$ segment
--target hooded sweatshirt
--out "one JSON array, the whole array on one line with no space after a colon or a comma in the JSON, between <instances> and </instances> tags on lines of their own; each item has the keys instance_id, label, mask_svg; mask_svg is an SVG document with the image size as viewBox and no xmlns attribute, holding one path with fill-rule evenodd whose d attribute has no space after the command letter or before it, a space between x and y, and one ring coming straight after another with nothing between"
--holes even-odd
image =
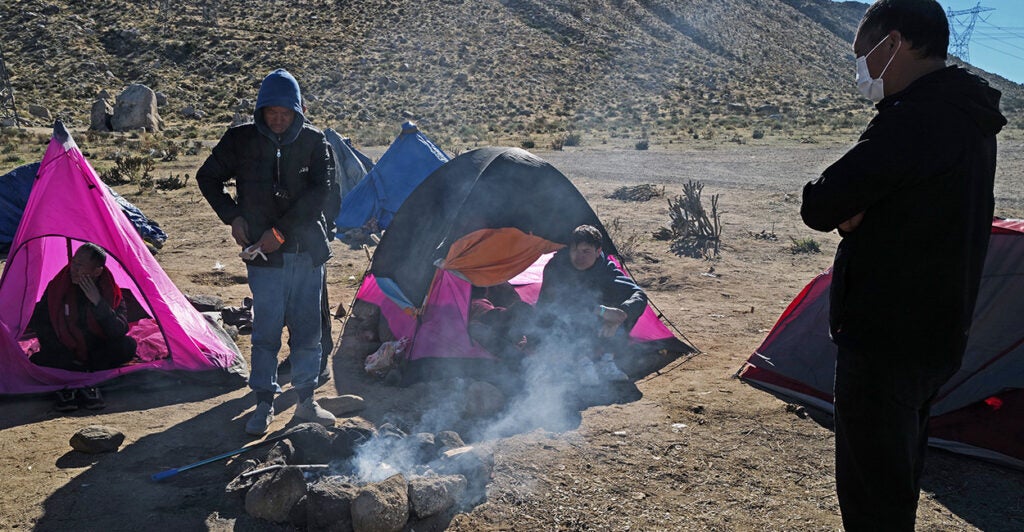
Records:
<instances>
[{"instance_id":1,"label":"hooded sweatshirt","mask_svg":"<svg viewBox=\"0 0 1024 532\"><path fill-rule=\"evenodd\" d=\"M932 365L945 372L958 366L966 344L991 228L994 204L993 191L996 157L996 135L1006 123L999 110L1000 93L980 78L952 65L921 77L903 90L877 103L878 112L853 148L804 188L801 214L808 227L825 232L863 211L863 222L851 233L840 232L842 238L835 257L830 297L830 330L836 344L897 362Z\"/></svg>"},{"instance_id":2,"label":"hooded sweatshirt","mask_svg":"<svg viewBox=\"0 0 1024 532\"><path fill-rule=\"evenodd\" d=\"M197 173L197 181L204 196L226 225L241 215L247 222L249 243L256 242L267 229L276 228L286 239L278 251L247 261L250 265L278 267L283 264L282 253L309 252L315 265L323 264L330 256L327 237L328 227L323 211L325 201L328 197L334 170L329 146L321 132L304 121L300 88L294 77L282 68L269 73L262 83L258 94L253 123L236 126L228 130ZM263 118L262 110L270 106L286 107L296 112L295 118L287 130L279 136L270 130ZM231 178L235 180L238 195L232 197L224 187Z\"/></svg>"},{"instance_id":3,"label":"hooded sweatshirt","mask_svg":"<svg viewBox=\"0 0 1024 532\"><path fill-rule=\"evenodd\" d=\"M261 84L257 98L254 113L254 122L259 132L279 144L284 145L292 143L297 139L305 121L302 105L301 91L298 83L292 75L284 69L277 69L268 74ZM270 130L263 118L262 109L270 106L284 107L294 111L297 115L289 128L280 137Z\"/></svg>"}]
</instances>

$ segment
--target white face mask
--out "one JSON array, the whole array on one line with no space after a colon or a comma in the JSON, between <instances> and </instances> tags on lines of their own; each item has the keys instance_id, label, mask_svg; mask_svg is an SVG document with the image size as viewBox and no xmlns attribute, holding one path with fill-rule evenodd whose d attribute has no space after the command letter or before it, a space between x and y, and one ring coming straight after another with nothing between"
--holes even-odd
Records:
<instances>
[{"instance_id":1,"label":"white face mask","mask_svg":"<svg viewBox=\"0 0 1024 532\"><path fill-rule=\"evenodd\" d=\"M867 65L867 56L873 52L889 37L886 36L864 56L857 57L856 62L856 84L859 91L864 97L869 99L876 103L882 100L885 97L883 81L882 77L893 60L901 45L901 40L898 44L896 49L883 69L878 78L872 78Z\"/></svg>"}]
</instances>

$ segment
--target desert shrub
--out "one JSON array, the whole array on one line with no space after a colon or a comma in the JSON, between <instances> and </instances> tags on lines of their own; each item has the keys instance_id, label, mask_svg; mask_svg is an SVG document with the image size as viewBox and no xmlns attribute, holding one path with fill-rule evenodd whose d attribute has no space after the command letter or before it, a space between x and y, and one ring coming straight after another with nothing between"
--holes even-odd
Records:
<instances>
[{"instance_id":1,"label":"desert shrub","mask_svg":"<svg viewBox=\"0 0 1024 532\"><path fill-rule=\"evenodd\" d=\"M150 179L149 174L154 168L154 163L151 158L144 156L138 156L120 155L115 158L115 166L107 172L101 175L102 180L109 185L115 185L126 184L136 182L141 182L146 179Z\"/></svg>"},{"instance_id":2,"label":"desert shrub","mask_svg":"<svg viewBox=\"0 0 1024 532\"><path fill-rule=\"evenodd\" d=\"M618 252L618 256L622 259L628 261L632 260L636 255L643 236L641 232L636 230L628 230L625 226L623 220L619 217L615 217L610 223L606 225L606 229Z\"/></svg>"},{"instance_id":3,"label":"desert shrub","mask_svg":"<svg viewBox=\"0 0 1024 532\"><path fill-rule=\"evenodd\" d=\"M790 237L792 243L789 249L793 254L812 253L820 253L821 249L819 243L810 237L798 239Z\"/></svg>"},{"instance_id":4,"label":"desert shrub","mask_svg":"<svg viewBox=\"0 0 1024 532\"><path fill-rule=\"evenodd\" d=\"M641 151L648 150L649 148L649 142L646 138L635 143L635 149Z\"/></svg>"},{"instance_id":5,"label":"desert shrub","mask_svg":"<svg viewBox=\"0 0 1024 532\"><path fill-rule=\"evenodd\" d=\"M683 186L683 195L668 199L669 211L671 223L669 227L662 227L653 234L655 238L661 240L673 240L669 248L678 255L709 259L720 256L721 236L722 228L719 216L718 205L719 195L711 195L711 212L706 210L702 203L701 195L704 184L698 181L690 181Z\"/></svg>"},{"instance_id":6,"label":"desert shrub","mask_svg":"<svg viewBox=\"0 0 1024 532\"><path fill-rule=\"evenodd\" d=\"M186 172L183 179L180 177L172 174L165 178L156 179L154 183L155 188L159 190L174 190L184 188L187 184L190 177Z\"/></svg>"},{"instance_id":7,"label":"desert shrub","mask_svg":"<svg viewBox=\"0 0 1024 532\"><path fill-rule=\"evenodd\" d=\"M564 146L564 139L560 138L556 138L551 141L549 148L553 151L562 151Z\"/></svg>"},{"instance_id":8,"label":"desert shrub","mask_svg":"<svg viewBox=\"0 0 1024 532\"><path fill-rule=\"evenodd\" d=\"M578 146L581 144L582 138L581 134L574 132L569 132L564 136L562 142L564 146L570 146L568 147Z\"/></svg>"},{"instance_id":9,"label":"desert shrub","mask_svg":"<svg viewBox=\"0 0 1024 532\"><path fill-rule=\"evenodd\" d=\"M147 172L140 177L138 181L139 193L143 193L155 190L155 182L153 177Z\"/></svg>"},{"instance_id":10,"label":"desert shrub","mask_svg":"<svg viewBox=\"0 0 1024 532\"><path fill-rule=\"evenodd\" d=\"M763 139L765 135L765 131L762 129L755 129L752 134L752 138L755 139Z\"/></svg>"},{"instance_id":11,"label":"desert shrub","mask_svg":"<svg viewBox=\"0 0 1024 532\"><path fill-rule=\"evenodd\" d=\"M621 186L605 197L609 199L615 199L623 201L630 201L645 202L664 195L664 186L658 187L652 184L644 184L633 186Z\"/></svg>"},{"instance_id":12,"label":"desert shrub","mask_svg":"<svg viewBox=\"0 0 1024 532\"><path fill-rule=\"evenodd\" d=\"M535 142L531 139L527 138L520 143L520 145L523 149L527 149L527 150L535 148Z\"/></svg>"}]
</instances>

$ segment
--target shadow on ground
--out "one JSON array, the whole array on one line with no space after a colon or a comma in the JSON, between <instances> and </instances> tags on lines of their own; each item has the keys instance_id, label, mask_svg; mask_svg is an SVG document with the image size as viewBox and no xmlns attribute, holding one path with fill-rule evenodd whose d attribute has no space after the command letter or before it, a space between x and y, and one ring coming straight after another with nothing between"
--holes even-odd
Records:
<instances>
[{"instance_id":1,"label":"shadow on ground","mask_svg":"<svg viewBox=\"0 0 1024 532\"><path fill-rule=\"evenodd\" d=\"M142 411L163 406L202 401L215 397L245 385L244 380L237 376L205 372L201 374L188 372L139 371L98 385L106 400L106 407L101 411L106 414L133 411ZM59 412L54 409L56 397L54 393L22 395L0 395L0 410L5 414L0 420L0 431L19 426L62 417L88 417L94 412L83 409L68 413Z\"/></svg>"},{"instance_id":2,"label":"shadow on ground","mask_svg":"<svg viewBox=\"0 0 1024 532\"><path fill-rule=\"evenodd\" d=\"M982 531L1017 531L1024 529L1024 471L994 464L975 458L929 447L921 483L922 497L934 499L956 516ZM817 408L795 404L791 399L768 390L758 387L787 403L787 410L801 417L808 417L824 428L834 431L834 420L831 414Z\"/></svg>"},{"instance_id":3,"label":"shadow on ground","mask_svg":"<svg viewBox=\"0 0 1024 532\"><path fill-rule=\"evenodd\" d=\"M243 530L290 530L246 515L243 497L224 491L247 457L260 457L269 447L187 470L160 482L150 479L153 474L171 468L178 468L249 445L253 439L244 433L244 425L253 405L252 393L222 402L160 433L147 435L114 453L90 456L72 450L56 460L58 468L90 468L65 484L43 502L43 513L36 527L40 530L67 530L87 526L99 530L151 529L172 530L220 529ZM562 433L579 427L582 411L591 406L632 402L643 396L632 381L591 389L572 389L556 407L557 415L534 417L537 407L551 397L542 396L537 403L506 387L506 409L483 416L466 416L467 384L473 380L458 377L394 387L366 374L362 367L363 356L356 350L344 350L339 340L339 348L332 360L332 379L319 387L318 396L356 394L364 397L367 406L359 415L377 425L390 422L408 432L455 430L470 444L536 430ZM107 393L108 411L150 410L155 407L211 400L234 388L204 386L194 382L166 379L143 388L120 385ZM5 403L18 400L17 417L3 421L6 427L32 422L42 416L56 416L50 397L4 399ZM443 530L451 523L452 513L417 523L417 530ZM289 387L275 400L275 410L289 416L296 397ZM675 357L659 357L651 372L673 361ZM267 437L279 434L296 423L291 423ZM521 382L523 393L530 387Z\"/></svg>"}]
</instances>

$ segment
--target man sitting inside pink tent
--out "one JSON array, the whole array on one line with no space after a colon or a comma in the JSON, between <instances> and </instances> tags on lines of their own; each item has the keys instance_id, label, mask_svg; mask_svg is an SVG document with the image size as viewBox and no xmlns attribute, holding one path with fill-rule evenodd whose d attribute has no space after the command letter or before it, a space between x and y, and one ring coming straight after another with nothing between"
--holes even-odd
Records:
<instances>
[{"instance_id":1,"label":"man sitting inside pink tent","mask_svg":"<svg viewBox=\"0 0 1024 532\"><path fill-rule=\"evenodd\" d=\"M127 307L120 289L105 266L107 253L93 243L86 243L79 248L70 261L49 283L40 301L36 304L29 326L37 335L40 347L39 351L31 356L31 361L38 365L77 371L91 371L108 369L123 365L132 359L136 352L136 341L128 335ZM96 386L78 390L58 390L57 411L68 411L78 408L76 395L80 392L84 406L91 409L103 408L104 404Z\"/></svg>"},{"instance_id":2,"label":"man sitting inside pink tent","mask_svg":"<svg viewBox=\"0 0 1024 532\"><path fill-rule=\"evenodd\" d=\"M618 368L614 361L614 354L625 350L629 330L636 322L647 306L647 296L641 288L618 268L615 263L602 252L602 234L595 226L583 225L572 230L569 247L558 251L544 268L543 282L536 305L537 313L535 321L539 334L535 335L541 345L553 343L574 350L583 356L578 359L578 370L581 384L596 385L600 380L611 381L628 380L627 375ZM596 364L590 359L596 357Z\"/></svg>"}]
</instances>

